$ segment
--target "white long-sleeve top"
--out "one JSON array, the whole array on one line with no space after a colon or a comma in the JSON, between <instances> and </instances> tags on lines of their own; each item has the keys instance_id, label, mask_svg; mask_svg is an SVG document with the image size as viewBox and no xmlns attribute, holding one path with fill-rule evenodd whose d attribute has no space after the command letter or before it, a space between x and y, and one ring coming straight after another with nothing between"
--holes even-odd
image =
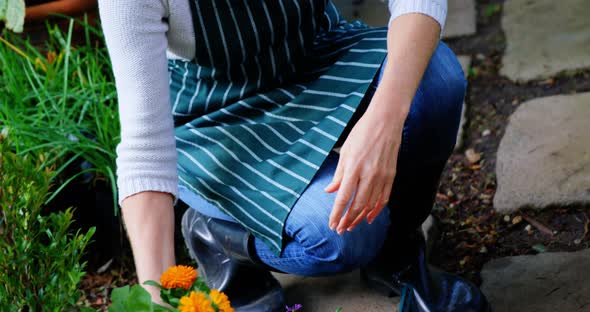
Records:
<instances>
[{"instance_id":1,"label":"white long-sleeve top","mask_svg":"<svg viewBox=\"0 0 590 312\"><path fill-rule=\"evenodd\" d=\"M121 141L117 148L117 180L120 202L127 197L143 191L156 191L170 193L176 198L178 193L178 180L173 122L170 104L167 65L167 58L191 60L195 53L194 31L189 0L99 0L99 7L102 25L114 72L118 97L121 128ZM388 0L392 20L407 13L420 13L433 17L443 28L447 12L447 0Z\"/></svg>"}]
</instances>

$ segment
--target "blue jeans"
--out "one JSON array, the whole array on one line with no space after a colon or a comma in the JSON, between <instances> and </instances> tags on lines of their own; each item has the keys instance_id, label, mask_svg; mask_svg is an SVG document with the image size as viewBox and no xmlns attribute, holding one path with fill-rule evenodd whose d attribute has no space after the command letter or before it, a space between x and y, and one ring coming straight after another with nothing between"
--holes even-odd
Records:
<instances>
[{"instance_id":1,"label":"blue jeans","mask_svg":"<svg viewBox=\"0 0 590 312\"><path fill-rule=\"evenodd\" d=\"M262 241L255 239L255 249L260 260L271 267L287 273L308 276L319 276L348 271L364 266L376 257L384 243L415 230L427 217L432 207L440 175L455 143L466 86L463 70L452 52L442 41L435 51L414 98L404 126L392 194L387 205L371 226L365 220L352 231L339 235L328 227L328 220L336 195L327 193L322 190L333 178L339 155L332 151L294 207L285 222L286 243L282 253L279 257ZM231 221L235 221L198 195L181 186L179 197L189 206L208 216ZM363 106L352 119L359 119L370 99L369 95ZM352 127L354 122L349 125L345 135ZM381 80L380 72L376 85ZM375 87L369 90L371 96Z\"/></svg>"}]
</instances>

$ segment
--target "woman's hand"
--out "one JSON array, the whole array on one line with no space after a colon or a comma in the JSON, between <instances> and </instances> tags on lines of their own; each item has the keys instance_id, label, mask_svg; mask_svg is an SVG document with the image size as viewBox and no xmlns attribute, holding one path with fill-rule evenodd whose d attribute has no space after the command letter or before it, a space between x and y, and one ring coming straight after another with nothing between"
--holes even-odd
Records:
<instances>
[{"instance_id":1,"label":"woman's hand","mask_svg":"<svg viewBox=\"0 0 590 312\"><path fill-rule=\"evenodd\" d=\"M388 28L387 51L387 59L380 82L367 110L350 132L341 149L339 162L333 180L326 188L325 192L338 192L328 225L340 234L347 230L351 230L366 217L371 224L381 211L388 200L393 185L402 130L412 101L431 56L438 43L441 28L437 21L430 17L419 13L403 14L392 20ZM345 216L341 217L351 199L352 203Z\"/></svg>"},{"instance_id":2,"label":"woman's hand","mask_svg":"<svg viewBox=\"0 0 590 312\"><path fill-rule=\"evenodd\" d=\"M341 234L346 230L351 231L366 218L368 223L372 223L382 210L389 199L396 171L398 151L401 143L401 135L405 118L407 114L404 110L388 113L378 108L394 105L386 91L378 88L367 110L352 129L341 148L339 160L333 180L325 189L326 192L338 192L330 218L329 227ZM344 216L343 215L347 206L352 198L352 203ZM397 107L405 107L410 105L400 105Z\"/></svg>"}]
</instances>

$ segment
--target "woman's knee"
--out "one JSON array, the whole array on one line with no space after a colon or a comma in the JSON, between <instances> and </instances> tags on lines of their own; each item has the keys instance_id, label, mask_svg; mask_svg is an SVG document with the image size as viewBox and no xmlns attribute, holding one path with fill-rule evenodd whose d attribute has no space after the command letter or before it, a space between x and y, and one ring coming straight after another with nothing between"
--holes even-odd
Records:
<instances>
[{"instance_id":1,"label":"woman's knee","mask_svg":"<svg viewBox=\"0 0 590 312\"><path fill-rule=\"evenodd\" d=\"M389 224L388 208L385 208L381 215L370 225L364 221L357 226L353 231L339 235L334 231L329 228L327 222L320 224L309 224L306 230L308 239L303 243L304 251L311 265L318 267L318 275L350 271L368 264L378 253L386 237Z\"/></svg>"}]
</instances>

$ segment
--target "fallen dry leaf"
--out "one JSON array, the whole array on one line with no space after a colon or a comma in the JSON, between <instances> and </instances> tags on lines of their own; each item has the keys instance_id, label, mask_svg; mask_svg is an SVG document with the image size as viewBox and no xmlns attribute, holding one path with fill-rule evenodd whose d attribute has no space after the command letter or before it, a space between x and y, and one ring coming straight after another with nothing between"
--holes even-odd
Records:
<instances>
[{"instance_id":1,"label":"fallen dry leaf","mask_svg":"<svg viewBox=\"0 0 590 312\"><path fill-rule=\"evenodd\" d=\"M481 159L481 154L476 152L474 152L476 151L472 148L465 150L465 156L468 161L472 164L474 164L480 161Z\"/></svg>"}]
</instances>

